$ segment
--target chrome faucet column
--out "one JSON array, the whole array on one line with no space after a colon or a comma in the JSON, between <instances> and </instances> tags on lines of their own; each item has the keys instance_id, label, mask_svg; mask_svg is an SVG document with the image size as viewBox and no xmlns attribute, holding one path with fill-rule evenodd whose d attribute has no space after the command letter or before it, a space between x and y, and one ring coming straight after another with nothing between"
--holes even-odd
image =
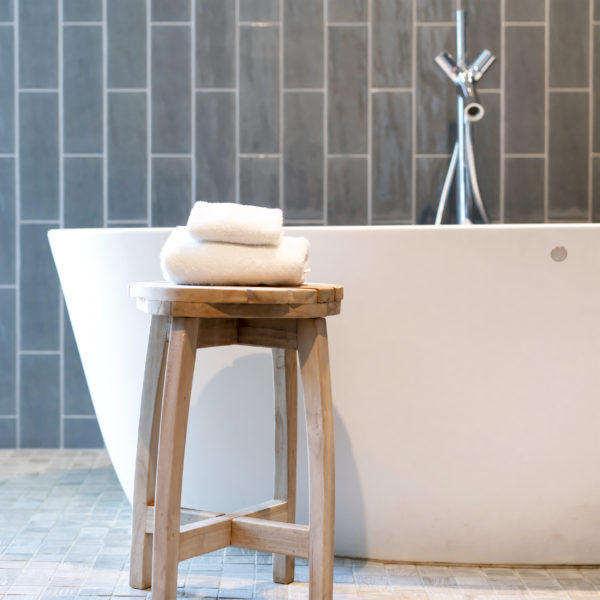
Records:
<instances>
[{"instance_id":1,"label":"chrome faucet column","mask_svg":"<svg viewBox=\"0 0 600 600\"><path fill-rule=\"evenodd\" d=\"M456 86L457 90L457 139L441 194L436 217L436 224L441 224L452 182L456 178L457 200L457 219L459 224L471 224L474 203L483 221L487 223L488 219L479 190L470 128L472 123L483 118L485 111L478 98L476 84L495 61L494 55L488 50L484 50L471 65L467 67L466 47L465 14L463 10L458 10L456 14L456 60L446 51L436 57L435 62Z\"/></svg>"}]
</instances>

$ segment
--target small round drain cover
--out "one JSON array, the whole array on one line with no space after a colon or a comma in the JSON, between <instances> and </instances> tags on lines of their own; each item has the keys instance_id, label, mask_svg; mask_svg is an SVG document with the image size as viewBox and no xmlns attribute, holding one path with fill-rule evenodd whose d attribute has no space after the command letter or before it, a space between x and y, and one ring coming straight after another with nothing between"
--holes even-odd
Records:
<instances>
[{"instance_id":1,"label":"small round drain cover","mask_svg":"<svg viewBox=\"0 0 600 600\"><path fill-rule=\"evenodd\" d=\"M567 249L563 246L558 246L553 248L550 254L552 259L557 262L562 262L567 258L568 254Z\"/></svg>"}]
</instances>

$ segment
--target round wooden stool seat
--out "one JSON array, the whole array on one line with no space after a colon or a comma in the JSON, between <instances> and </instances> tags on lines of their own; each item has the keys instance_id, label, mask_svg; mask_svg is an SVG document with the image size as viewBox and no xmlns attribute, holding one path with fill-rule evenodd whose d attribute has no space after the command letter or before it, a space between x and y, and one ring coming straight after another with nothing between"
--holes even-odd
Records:
<instances>
[{"instance_id":1,"label":"round wooden stool seat","mask_svg":"<svg viewBox=\"0 0 600 600\"><path fill-rule=\"evenodd\" d=\"M343 287L338 285L306 283L300 286L283 287L241 286L203 286L179 285L166 282L133 283L129 290L130 296L136 298L138 308L149 314L167 316L214 318L315 318L339 314L341 301L343 297Z\"/></svg>"},{"instance_id":2,"label":"round wooden stool seat","mask_svg":"<svg viewBox=\"0 0 600 600\"><path fill-rule=\"evenodd\" d=\"M311 283L293 287L203 286L177 285L165 282L131 283L129 290L139 309L152 315L141 404L134 494L130 576L131 587L145 589L152 585L152 596L158 600L176 600L178 562L232 545L273 553L273 581L289 584L294 578L294 557L309 559L309 600L332 600L334 537L334 427L326 317L340 313L343 286ZM271 348L273 356L274 395L275 471L273 497L265 502L229 513L181 509L181 492L188 414L197 349L226 345L245 345ZM309 526L295 523L298 365L303 385L309 460ZM183 516L193 520L181 526Z\"/></svg>"}]
</instances>

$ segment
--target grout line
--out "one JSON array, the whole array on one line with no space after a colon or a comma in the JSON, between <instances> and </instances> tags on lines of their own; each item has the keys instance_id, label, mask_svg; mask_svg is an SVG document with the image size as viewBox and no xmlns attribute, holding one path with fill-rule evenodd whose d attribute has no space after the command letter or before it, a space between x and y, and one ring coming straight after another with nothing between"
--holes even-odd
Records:
<instances>
[{"instance_id":1,"label":"grout line","mask_svg":"<svg viewBox=\"0 0 600 600\"><path fill-rule=\"evenodd\" d=\"M240 112L240 29L239 25L240 5L239 7L240 0L235 0L235 4L234 8L235 14L235 38L234 42L235 52L235 139L235 202L240 204Z\"/></svg>"},{"instance_id":2,"label":"grout line","mask_svg":"<svg viewBox=\"0 0 600 600\"><path fill-rule=\"evenodd\" d=\"M371 87L370 90L371 93L391 93L395 92L400 93L408 93L412 92L412 88L399 87L379 88L375 88Z\"/></svg>"},{"instance_id":3,"label":"grout line","mask_svg":"<svg viewBox=\"0 0 600 600\"><path fill-rule=\"evenodd\" d=\"M323 213L322 221L324 225L328 225L328 188L329 184L328 177L328 152L329 148L328 115L329 92L328 87L328 57L329 49L328 20L329 16L328 7L328 1L324 1L323 4Z\"/></svg>"},{"instance_id":4,"label":"grout line","mask_svg":"<svg viewBox=\"0 0 600 600\"><path fill-rule=\"evenodd\" d=\"M589 154L588 161L588 218L589 222L593 222L593 152L594 114L594 36L595 34L593 21L594 13L594 0L589 0L589 15L590 19L589 32L589 47L588 51L589 61L588 89L589 97L589 131L588 150Z\"/></svg>"},{"instance_id":5,"label":"grout line","mask_svg":"<svg viewBox=\"0 0 600 600\"><path fill-rule=\"evenodd\" d=\"M589 93L589 89L588 87L584 88L570 88L566 87L560 88L554 87L550 88L549 86L548 91L551 93Z\"/></svg>"},{"instance_id":6,"label":"grout line","mask_svg":"<svg viewBox=\"0 0 600 600\"><path fill-rule=\"evenodd\" d=\"M46 356L44 355L52 356L56 356L61 354L62 350L19 350L17 355L25 355L29 356L33 355L37 355ZM62 411L60 414L62 415Z\"/></svg>"},{"instance_id":7,"label":"grout line","mask_svg":"<svg viewBox=\"0 0 600 600\"><path fill-rule=\"evenodd\" d=\"M416 21L416 14L413 17L413 31L417 27L446 27L451 26L456 27L456 21L441 21L419 22Z\"/></svg>"},{"instance_id":8,"label":"grout line","mask_svg":"<svg viewBox=\"0 0 600 600\"><path fill-rule=\"evenodd\" d=\"M58 93L60 89L56 88L19 88L18 92L23 94L28 93L38 94L49 93Z\"/></svg>"},{"instance_id":9,"label":"grout line","mask_svg":"<svg viewBox=\"0 0 600 600\"><path fill-rule=\"evenodd\" d=\"M67 152L63 153L63 158L101 158L103 157L103 153L66 153Z\"/></svg>"},{"instance_id":10,"label":"grout line","mask_svg":"<svg viewBox=\"0 0 600 600\"><path fill-rule=\"evenodd\" d=\"M451 157L451 153L414 153L415 157L418 158L447 158Z\"/></svg>"},{"instance_id":11,"label":"grout line","mask_svg":"<svg viewBox=\"0 0 600 600\"><path fill-rule=\"evenodd\" d=\"M370 26L368 22L329 22L328 21L327 26L334 27L366 27Z\"/></svg>"},{"instance_id":12,"label":"grout line","mask_svg":"<svg viewBox=\"0 0 600 600\"><path fill-rule=\"evenodd\" d=\"M324 93L326 89L322 88L284 88L281 90L285 93Z\"/></svg>"},{"instance_id":13,"label":"grout line","mask_svg":"<svg viewBox=\"0 0 600 600\"><path fill-rule=\"evenodd\" d=\"M332 153L327 155L328 158L369 158L369 153L363 153L365 154L357 153Z\"/></svg>"},{"instance_id":14,"label":"grout line","mask_svg":"<svg viewBox=\"0 0 600 600\"><path fill-rule=\"evenodd\" d=\"M236 88L195 88L194 91L197 92L205 93L212 92L236 92Z\"/></svg>"},{"instance_id":15,"label":"grout line","mask_svg":"<svg viewBox=\"0 0 600 600\"><path fill-rule=\"evenodd\" d=\"M0 284L0 289L16 289L18 285L14 284Z\"/></svg>"},{"instance_id":16,"label":"grout line","mask_svg":"<svg viewBox=\"0 0 600 600\"><path fill-rule=\"evenodd\" d=\"M145 224L147 223L147 219L108 219L106 224Z\"/></svg>"},{"instance_id":17,"label":"grout line","mask_svg":"<svg viewBox=\"0 0 600 600\"><path fill-rule=\"evenodd\" d=\"M372 171L373 166L372 155L372 144L373 126L372 122L373 114L373 109L372 94L368 92L372 90L372 45L373 40L372 21L372 0L367 0L368 19L367 38L367 224L371 226L373 217Z\"/></svg>"},{"instance_id":18,"label":"grout line","mask_svg":"<svg viewBox=\"0 0 600 600\"><path fill-rule=\"evenodd\" d=\"M504 27L500 27L500 32L500 129L500 141L499 139L500 146L499 151L500 155L499 174L499 222L504 224L505 218L505 177L506 173L505 164L505 104L506 66L506 31ZM505 22L506 10L506 4L505 0L501 0L501 22Z\"/></svg>"},{"instance_id":19,"label":"grout line","mask_svg":"<svg viewBox=\"0 0 600 600\"><path fill-rule=\"evenodd\" d=\"M242 158L279 158L281 155L281 153L239 153L239 157Z\"/></svg>"},{"instance_id":20,"label":"grout line","mask_svg":"<svg viewBox=\"0 0 600 600\"><path fill-rule=\"evenodd\" d=\"M96 27L103 26L103 21L62 21L63 26L67 26L71 27L80 26L82 27L87 26Z\"/></svg>"},{"instance_id":21,"label":"grout line","mask_svg":"<svg viewBox=\"0 0 600 600\"><path fill-rule=\"evenodd\" d=\"M148 23L150 27L166 27L171 26L180 27L191 26L193 21L150 21L150 15L148 12Z\"/></svg>"},{"instance_id":22,"label":"grout line","mask_svg":"<svg viewBox=\"0 0 600 600\"><path fill-rule=\"evenodd\" d=\"M20 83L19 70L19 11L14 9L14 33L13 37L14 49L14 143L15 160L14 162L15 192L15 287L15 323L16 327L15 336L15 348L17 352L21 349L21 313L20 308L21 290L21 254L20 249L21 229L19 225L21 216L20 156L20 121L19 88ZM21 375L20 360L16 359L15 364L15 376L16 394L15 401L16 423L16 447L21 448Z\"/></svg>"},{"instance_id":23,"label":"grout line","mask_svg":"<svg viewBox=\"0 0 600 600\"><path fill-rule=\"evenodd\" d=\"M502 93L502 89L501 87L499 88L481 88L477 90L479 94L494 93Z\"/></svg>"},{"instance_id":24,"label":"grout line","mask_svg":"<svg viewBox=\"0 0 600 600\"><path fill-rule=\"evenodd\" d=\"M58 177L59 199L59 211L60 227L64 229L64 103L64 42L62 22L63 10L63 0L58 0L58 86L59 90L58 97L58 132L59 170ZM59 336L59 447L64 448L64 408L65 404L64 393L65 383L64 364L64 339L65 317L64 299L62 289L59 284L59 312L58 316Z\"/></svg>"},{"instance_id":25,"label":"grout line","mask_svg":"<svg viewBox=\"0 0 600 600\"><path fill-rule=\"evenodd\" d=\"M81 420L91 420L96 419L96 415L94 414L91 415L87 414L67 414L63 417L66 419Z\"/></svg>"},{"instance_id":26,"label":"grout line","mask_svg":"<svg viewBox=\"0 0 600 600\"><path fill-rule=\"evenodd\" d=\"M600 152L592 152L591 155L595 158L600 157Z\"/></svg>"},{"instance_id":27,"label":"grout line","mask_svg":"<svg viewBox=\"0 0 600 600\"><path fill-rule=\"evenodd\" d=\"M17 156L13 153L0 153L0 158L14 158Z\"/></svg>"},{"instance_id":28,"label":"grout line","mask_svg":"<svg viewBox=\"0 0 600 600\"><path fill-rule=\"evenodd\" d=\"M0 420L15 420L17 421L16 426L18 429L18 423L19 419L18 414L12 414L8 415L0 415Z\"/></svg>"},{"instance_id":29,"label":"grout line","mask_svg":"<svg viewBox=\"0 0 600 600\"><path fill-rule=\"evenodd\" d=\"M196 163L195 159L196 153L196 95L195 91L196 39L197 32L196 27L196 0L191 0L190 5L191 14L190 45L190 92L191 96L190 100L191 110L191 135L190 174L190 210L196 200Z\"/></svg>"},{"instance_id":30,"label":"grout line","mask_svg":"<svg viewBox=\"0 0 600 600\"><path fill-rule=\"evenodd\" d=\"M146 109L147 113L146 118L147 133L146 131L147 171L147 226L152 227L152 96L151 92L152 88L152 34L151 11L151 0L146 0L146 79Z\"/></svg>"},{"instance_id":31,"label":"grout line","mask_svg":"<svg viewBox=\"0 0 600 600\"><path fill-rule=\"evenodd\" d=\"M508 158L537 159L543 159L546 155L543 153L503 153L504 158Z\"/></svg>"},{"instance_id":32,"label":"grout line","mask_svg":"<svg viewBox=\"0 0 600 600\"><path fill-rule=\"evenodd\" d=\"M151 157L154 158L188 158L193 157L193 153L150 153ZM193 127L192 130L193 132Z\"/></svg>"},{"instance_id":33,"label":"grout line","mask_svg":"<svg viewBox=\"0 0 600 600\"><path fill-rule=\"evenodd\" d=\"M60 219L22 219L19 221L21 225L25 224L26 225L60 225Z\"/></svg>"},{"instance_id":34,"label":"grout line","mask_svg":"<svg viewBox=\"0 0 600 600\"><path fill-rule=\"evenodd\" d=\"M278 191L279 197L279 207L285 215L285 193L284 170L284 137L285 115L284 79L284 9L285 9L283 0L278 0L279 10L279 104L279 187Z\"/></svg>"},{"instance_id":35,"label":"grout line","mask_svg":"<svg viewBox=\"0 0 600 600\"><path fill-rule=\"evenodd\" d=\"M544 85L545 89L544 100L544 193L544 208L543 212L544 218L544 222L547 223L549 216L549 11L549 0L545 0L545 24L544 47Z\"/></svg>"},{"instance_id":36,"label":"grout line","mask_svg":"<svg viewBox=\"0 0 600 600\"><path fill-rule=\"evenodd\" d=\"M107 93L145 93L149 92L147 87L142 87L144 88L106 88Z\"/></svg>"},{"instance_id":37,"label":"grout line","mask_svg":"<svg viewBox=\"0 0 600 600\"><path fill-rule=\"evenodd\" d=\"M279 26L279 21L239 21L238 25L241 27L270 27Z\"/></svg>"},{"instance_id":38,"label":"grout line","mask_svg":"<svg viewBox=\"0 0 600 600\"><path fill-rule=\"evenodd\" d=\"M102 0L103 27L102 34L103 39L102 48L102 57L103 61L102 66L103 92L103 126L102 130L103 142L103 166L102 170L103 184L102 196L103 206L103 227L106 227L108 222L108 84L107 86L108 78L107 76L108 72L108 46L107 23L107 0Z\"/></svg>"},{"instance_id":39,"label":"grout line","mask_svg":"<svg viewBox=\"0 0 600 600\"><path fill-rule=\"evenodd\" d=\"M517 27L539 26L541 27L546 25L546 21L503 21L504 26Z\"/></svg>"},{"instance_id":40,"label":"grout line","mask_svg":"<svg viewBox=\"0 0 600 600\"><path fill-rule=\"evenodd\" d=\"M411 144L412 148L411 165L411 223L416 225L416 207L417 201L416 196L417 184L416 186L417 144L417 109L416 105L417 99L417 59L416 55L417 49L417 35L418 31L416 27L417 23L416 20L417 0L412 0L412 4L411 8L412 12L411 49L411 76L412 93L411 100Z\"/></svg>"}]
</instances>

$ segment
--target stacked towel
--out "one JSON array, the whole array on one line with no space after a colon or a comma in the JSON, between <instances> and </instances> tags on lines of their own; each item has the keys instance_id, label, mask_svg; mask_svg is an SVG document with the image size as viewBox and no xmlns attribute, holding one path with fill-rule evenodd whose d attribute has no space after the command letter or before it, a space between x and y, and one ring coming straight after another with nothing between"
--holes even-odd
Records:
<instances>
[{"instance_id":1,"label":"stacked towel","mask_svg":"<svg viewBox=\"0 0 600 600\"><path fill-rule=\"evenodd\" d=\"M219 203L197 202L192 210L186 227L176 227L161 250L161 268L165 279L177 284L208 285L301 285L304 281L308 260L309 242L304 238L283 236L282 215L280 209L269 209L253 206Z\"/></svg>"}]
</instances>

